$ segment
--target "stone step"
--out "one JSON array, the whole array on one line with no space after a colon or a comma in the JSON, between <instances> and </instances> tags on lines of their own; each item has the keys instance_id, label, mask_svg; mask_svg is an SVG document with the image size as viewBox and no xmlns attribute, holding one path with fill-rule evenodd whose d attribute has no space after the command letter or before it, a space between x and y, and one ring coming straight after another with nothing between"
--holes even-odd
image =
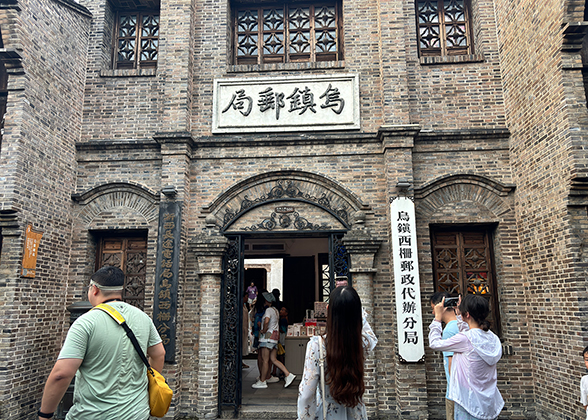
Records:
<instances>
[{"instance_id":1,"label":"stone step","mask_svg":"<svg viewBox=\"0 0 588 420\"><path fill-rule=\"evenodd\" d=\"M290 405L285 405L281 406L275 405L270 405L266 406L262 405L257 405L253 406L249 405L247 406L243 406L239 411L237 420L249 420L253 419L274 420L295 420L297 416L296 406ZM233 418L233 410L228 410L221 413L221 418L225 419L229 419Z\"/></svg>"}]
</instances>

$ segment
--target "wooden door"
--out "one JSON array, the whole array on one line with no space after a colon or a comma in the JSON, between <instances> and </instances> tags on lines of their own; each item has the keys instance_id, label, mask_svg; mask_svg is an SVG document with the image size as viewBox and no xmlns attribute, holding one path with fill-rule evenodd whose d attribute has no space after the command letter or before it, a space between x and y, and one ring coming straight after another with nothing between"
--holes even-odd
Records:
<instances>
[{"instance_id":1,"label":"wooden door","mask_svg":"<svg viewBox=\"0 0 588 420\"><path fill-rule=\"evenodd\" d=\"M140 236L131 236L127 237L123 236L105 237L101 238L99 243L97 261L97 269L106 266L115 266L121 268L125 274L125 282L123 292L123 300L141 309L144 309L144 304L146 273L147 234Z\"/></svg>"}]
</instances>

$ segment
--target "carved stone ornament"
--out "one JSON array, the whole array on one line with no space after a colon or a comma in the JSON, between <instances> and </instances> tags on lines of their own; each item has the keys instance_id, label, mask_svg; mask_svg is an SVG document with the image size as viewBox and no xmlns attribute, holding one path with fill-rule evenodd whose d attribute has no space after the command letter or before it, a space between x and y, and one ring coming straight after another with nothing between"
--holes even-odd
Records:
<instances>
[{"instance_id":1,"label":"carved stone ornament","mask_svg":"<svg viewBox=\"0 0 588 420\"><path fill-rule=\"evenodd\" d=\"M238 210L227 210L223 217L223 230L232 224L246 212L254 207L267 203L290 199L292 200L299 201L301 205L305 203L327 210L327 212L339 219L346 225L348 225L349 211L346 206L337 207L333 205L326 193L316 196L302 190L295 180L277 180L275 185L268 193L259 195L258 197L253 198L248 195L244 195L240 203ZM320 230L329 229L330 227L324 224L311 223L299 212L295 212L288 214L278 214L274 210L262 219L248 225L244 230L253 231L259 231L261 230L270 231L278 228L292 230Z\"/></svg>"}]
</instances>

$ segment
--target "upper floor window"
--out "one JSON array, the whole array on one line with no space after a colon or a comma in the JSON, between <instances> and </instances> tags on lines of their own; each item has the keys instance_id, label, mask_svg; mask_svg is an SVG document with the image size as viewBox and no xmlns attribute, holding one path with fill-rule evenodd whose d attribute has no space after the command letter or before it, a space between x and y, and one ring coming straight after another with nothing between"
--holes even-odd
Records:
<instances>
[{"instance_id":1,"label":"upper floor window","mask_svg":"<svg viewBox=\"0 0 588 420\"><path fill-rule=\"evenodd\" d=\"M491 312L489 318L492 330L500 336L500 325L492 245L492 237L490 228L473 226L468 228L456 229L431 228L435 291L447 292L452 296L471 294L478 294L488 299Z\"/></svg>"},{"instance_id":2,"label":"upper floor window","mask_svg":"<svg viewBox=\"0 0 588 420\"><path fill-rule=\"evenodd\" d=\"M469 0L416 0L417 14L418 38L420 56L442 56L465 55L473 54L473 48L471 22L471 9Z\"/></svg>"},{"instance_id":3,"label":"upper floor window","mask_svg":"<svg viewBox=\"0 0 588 420\"><path fill-rule=\"evenodd\" d=\"M234 64L263 64L297 62L337 61L343 59L341 6L338 2L313 4L281 4L238 7L234 12Z\"/></svg>"},{"instance_id":4,"label":"upper floor window","mask_svg":"<svg viewBox=\"0 0 588 420\"><path fill-rule=\"evenodd\" d=\"M117 14L115 33L114 66L115 69L128 69L155 68L157 65L158 54L159 20L159 12L140 12L122 11Z\"/></svg>"}]
</instances>

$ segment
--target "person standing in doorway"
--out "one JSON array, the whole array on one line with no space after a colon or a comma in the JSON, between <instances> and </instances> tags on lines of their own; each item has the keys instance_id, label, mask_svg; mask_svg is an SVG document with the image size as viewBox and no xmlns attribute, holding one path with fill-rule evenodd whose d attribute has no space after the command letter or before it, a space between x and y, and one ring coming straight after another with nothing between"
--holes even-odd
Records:
<instances>
[{"instance_id":1,"label":"person standing in doorway","mask_svg":"<svg viewBox=\"0 0 588 420\"><path fill-rule=\"evenodd\" d=\"M258 389L262 389L268 387L266 378L270 370L270 361L280 369L285 375L285 388L289 386L294 380L296 376L288 371L288 370L277 358L277 344L279 340L279 316L278 311L271 306L275 299L273 294L264 291L263 296L266 300L265 304L267 308L263 317L262 327L260 331L260 340L259 347L262 357L262 366L260 378L252 387Z\"/></svg>"},{"instance_id":2,"label":"person standing in doorway","mask_svg":"<svg viewBox=\"0 0 588 420\"><path fill-rule=\"evenodd\" d=\"M274 295L275 300L272 305L274 307L280 312L281 309L283 305L283 303L280 299L281 294L279 289L275 288L274 288L271 293Z\"/></svg>"},{"instance_id":3,"label":"person standing in doorway","mask_svg":"<svg viewBox=\"0 0 588 420\"><path fill-rule=\"evenodd\" d=\"M46 382L39 412L39 419L51 418L75 374L74 404L66 416L66 420L110 420L127 419L148 420L150 415L147 374L145 366L123 328L114 321L109 314L100 310L92 310L77 319L70 328L58 358ZM135 335L140 346L148 355L151 366L160 373L164 365L165 350L160 337L150 317L139 309L122 301L122 293L124 282L124 274L119 267L106 266L97 271L90 279L90 285L87 293L89 302L94 307L102 303L108 303L122 315Z\"/></svg>"},{"instance_id":4,"label":"person standing in doorway","mask_svg":"<svg viewBox=\"0 0 588 420\"><path fill-rule=\"evenodd\" d=\"M443 361L445 374L447 383L445 399L446 413L446 420L454 420L454 402L448 398L451 367L451 363L453 355L453 352L449 351L443 351ZM459 332L457 324L457 320L453 308L449 308L442 314L442 321L445 325L442 334L442 339L447 339L453 336ZM433 313L433 317L435 314L434 309L436 305L444 299L450 297L449 293L445 292L435 292L430 299L430 303Z\"/></svg>"},{"instance_id":5,"label":"person standing in doorway","mask_svg":"<svg viewBox=\"0 0 588 420\"><path fill-rule=\"evenodd\" d=\"M277 359L283 364L285 364L285 360L286 348L285 350L287 332L289 323L288 320L288 309L283 305L279 311L280 318L279 323L279 341L277 347ZM274 365L272 375L280 378L285 377L284 373L281 371Z\"/></svg>"},{"instance_id":6,"label":"person standing in doorway","mask_svg":"<svg viewBox=\"0 0 588 420\"><path fill-rule=\"evenodd\" d=\"M251 305L257 299L258 291L257 287L255 286L254 282L251 282L250 286L246 289L246 291L248 294L248 304Z\"/></svg>"},{"instance_id":7,"label":"person standing in doorway","mask_svg":"<svg viewBox=\"0 0 588 420\"><path fill-rule=\"evenodd\" d=\"M265 299L262 294L256 300L252 308L250 313L250 317L252 321L252 331L253 341L252 350L257 353L257 364L260 376L262 371L262 359L261 352L259 348L260 331L261 329L263 316L265 312Z\"/></svg>"}]
</instances>

